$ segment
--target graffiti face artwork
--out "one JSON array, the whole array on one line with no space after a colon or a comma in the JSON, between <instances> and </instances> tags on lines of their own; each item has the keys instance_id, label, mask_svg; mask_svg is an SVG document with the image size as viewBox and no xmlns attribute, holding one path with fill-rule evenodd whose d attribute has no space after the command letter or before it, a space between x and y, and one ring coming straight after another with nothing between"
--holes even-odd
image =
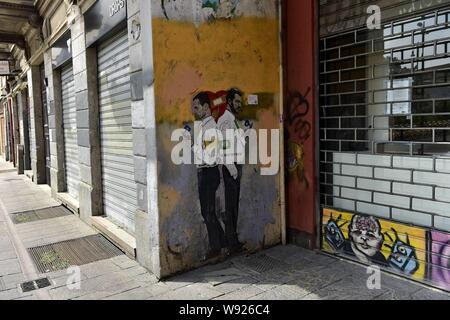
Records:
<instances>
[{"instance_id":1,"label":"graffiti face artwork","mask_svg":"<svg viewBox=\"0 0 450 320\"><path fill-rule=\"evenodd\" d=\"M400 271L409 275L413 274L417 271L419 267L419 263L416 254L416 250L411 245L410 240L408 235L406 235L406 242L401 240L396 230L392 228L392 231L395 235L396 239L394 241L387 232L386 235L394 242L394 246L384 245L389 248L390 248L392 252L388 259L388 262L390 266Z\"/></svg>"},{"instance_id":2,"label":"graffiti face artwork","mask_svg":"<svg viewBox=\"0 0 450 320\"><path fill-rule=\"evenodd\" d=\"M376 262L382 264L387 264L384 256L380 253L384 240L380 224L378 220L372 217L355 215L353 218L349 228L349 232L352 252L363 262L368 263Z\"/></svg>"},{"instance_id":3,"label":"graffiti face artwork","mask_svg":"<svg viewBox=\"0 0 450 320\"><path fill-rule=\"evenodd\" d=\"M339 216L337 220L335 220L332 215L330 220L327 224L325 228L325 234L327 242L328 242L333 249L337 252L341 251L344 248L346 241L344 234L342 231L342 227L346 225L348 223L346 222L342 223L344 224L339 224L341 220L342 216Z\"/></svg>"},{"instance_id":4,"label":"graffiti face artwork","mask_svg":"<svg viewBox=\"0 0 450 320\"><path fill-rule=\"evenodd\" d=\"M376 264L395 269L400 272L410 275L414 275L419 270L420 264L416 253L416 249L411 243L409 235L405 234L405 241L401 240L399 233L394 227L390 228L389 232L383 232L383 228L380 221L374 217L370 216L356 215L347 215L344 219L341 213L336 220L332 213L324 227L324 239L333 253L344 254L357 257L359 261L368 264ZM348 222L349 224L347 231L343 228ZM394 233L392 237L390 233Z\"/></svg>"},{"instance_id":5,"label":"graffiti face artwork","mask_svg":"<svg viewBox=\"0 0 450 320\"><path fill-rule=\"evenodd\" d=\"M323 210L323 236L322 249L329 253L353 257L366 264L371 265L375 264L418 280L424 280L446 290L450 290L450 234L439 231L431 231L421 228L376 218L372 216L358 215L327 209Z\"/></svg>"}]
</instances>

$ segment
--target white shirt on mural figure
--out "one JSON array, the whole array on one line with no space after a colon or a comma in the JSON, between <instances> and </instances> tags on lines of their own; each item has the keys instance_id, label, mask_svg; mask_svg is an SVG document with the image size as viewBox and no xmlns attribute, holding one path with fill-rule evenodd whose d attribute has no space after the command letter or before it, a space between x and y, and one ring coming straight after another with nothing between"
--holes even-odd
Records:
<instances>
[{"instance_id":1,"label":"white shirt on mural figure","mask_svg":"<svg viewBox=\"0 0 450 320\"><path fill-rule=\"evenodd\" d=\"M194 140L193 149L195 163L198 168L213 167L217 166L218 158L219 154L218 153L218 139L214 135L217 129L217 123L211 115L200 122L196 122L196 128L194 128L194 133L198 135Z\"/></svg>"},{"instance_id":2,"label":"white shirt on mural figure","mask_svg":"<svg viewBox=\"0 0 450 320\"><path fill-rule=\"evenodd\" d=\"M245 136L245 131L241 127L234 114L227 109L224 114L218 120L217 126L223 137L221 152L220 163L226 166L233 177L237 178L238 172L235 164L244 164L245 160L245 149L246 145ZM234 142L230 140L231 136L232 134Z\"/></svg>"}]
</instances>

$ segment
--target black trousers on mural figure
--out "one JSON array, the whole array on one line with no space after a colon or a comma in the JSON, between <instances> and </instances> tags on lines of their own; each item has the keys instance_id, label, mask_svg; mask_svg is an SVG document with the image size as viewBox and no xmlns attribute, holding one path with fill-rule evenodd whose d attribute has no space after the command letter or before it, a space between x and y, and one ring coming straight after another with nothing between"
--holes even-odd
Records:
<instances>
[{"instance_id":1,"label":"black trousers on mural figure","mask_svg":"<svg viewBox=\"0 0 450 320\"><path fill-rule=\"evenodd\" d=\"M225 165L222 169L223 174L225 189L225 202L226 210L224 219L225 229L225 234L228 246L231 249L238 249L243 245L239 242L238 233L239 205L240 200L241 178L242 178L243 166L235 164L238 171L238 178L234 179Z\"/></svg>"},{"instance_id":2,"label":"black trousers on mural figure","mask_svg":"<svg viewBox=\"0 0 450 320\"><path fill-rule=\"evenodd\" d=\"M213 167L209 168L202 168L198 169L198 181L201 210L202 215L207 228L210 247L211 251L215 252L219 251L224 247L225 239L224 231L218 219L216 212L216 195L220 182L220 172L218 167Z\"/></svg>"}]
</instances>

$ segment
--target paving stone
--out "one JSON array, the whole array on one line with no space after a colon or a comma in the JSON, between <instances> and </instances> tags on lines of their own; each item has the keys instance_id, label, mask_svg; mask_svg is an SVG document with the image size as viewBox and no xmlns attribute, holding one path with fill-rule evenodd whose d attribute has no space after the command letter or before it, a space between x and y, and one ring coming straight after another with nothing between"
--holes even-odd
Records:
<instances>
[{"instance_id":1,"label":"paving stone","mask_svg":"<svg viewBox=\"0 0 450 320\"><path fill-rule=\"evenodd\" d=\"M247 300L252 298L265 292L254 285L251 285L242 289L232 292L223 296L221 296L214 300Z\"/></svg>"},{"instance_id":2,"label":"paving stone","mask_svg":"<svg viewBox=\"0 0 450 320\"><path fill-rule=\"evenodd\" d=\"M186 287L183 287L176 290L172 290L162 295L156 297L157 300L210 300L218 297L224 294L218 291L208 288L206 284L196 283L198 284L192 284Z\"/></svg>"},{"instance_id":3,"label":"paving stone","mask_svg":"<svg viewBox=\"0 0 450 320\"><path fill-rule=\"evenodd\" d=\"M0 261L13 259L17 258L16 252L13 249L9 250L4 250L0 249L1 250L0 255Z\"/></svg>"},{"instance_id":4,"label":"paving stone","mask_svg":"<svg viewBox=\"0 0 450 320\"><path fill-rule=\"evenodd\" d=\"M141 266L136 266L126 269L121 269L119 272L125 276L132 278L148 273L148 270Z\"/></svg>"},{"instance_id":5,"label":"paving stone","mask_svg":"<svg viewBox=\"0 0 450 320\"><path fill-rule=\"evenodd\" d=\"M134 277L134 280L143 286L146 286L155 284L159 282L159 280L154 275L147 272L148 273L137 275L139 276Z\"/></svg>"},{"instance_id":6,"label":"paving stone","mask_svg":"<svg viewBox=\"0 0 450 320\"><path fill-rule=\"evenodd\" d=\"M241 278L237 279L236 279L232 281L215 286L213 286L214 290L218 291L224 294L228 294L236 291L241 290L254 284L257 284L258 282L259 281L254 278L249 276Z\"/></svg>"},{"instance_id":7,"label":"paving stone","mask_svg":"<svg viewBox=\"0 0 450 320\"><path fill-rule=\"evenodd\" d=\"M329 285L319 290L315 290L313 293L318 296L323 300L371 300L381 295L386 291L382 289L380 290L369 290L367 287L367 279L355 278L351 277L347 277Z\"/></svg>"},{"instance_id":8,"label":"paving stone","mask_svg":"<svg viewBox=\"0 0 450 320\"><path fill-rule=\"evenodd\" d=\"M103 260L97 262L86 265L81 266L81 273L86 276L87 279L93 278L110 273L115 272L123 270L122 269L111 261L109 260Z\"/></svg>"},{"instance_id":9,"label":"paving stone","mask_svg":"<svg viewBox=\"0 0 450 320\"><path fill-rule=\"evenodd\" d=\"M160 296L169 292L172 290L167 284L160 282L143 288L152 295L150 299L157 299L154 297Z\"/></svg>"},{"instance_id":10,"label":"paving stone","mask_svg":"<svg viewBox=\"0 0 450 320\"><path fill-rule=\"evenodd\" d=\"M438 300L450 300L450 295L441 291L436 290L432 289L425 289L425 288L415 293L411 296L411 300L420 300L426 301L433 300L431 301Z\"/></svg>"},{"instance_id":11,"label":"paving stone","mask_svg":"<svg viewBox=\"0 0 450 320\"><path fill-rule=\"evenodd\" d=\"M4 276L1 278L1 282L3 282L5 290L13 289L18 287L18 285L22 283L26 280L24 275L21 273L17 274L15 274Z\"/></svg>"},{"instance_id":12,"label":"paving stone","mask_svg":"<svg viewBox=\"0 0 450 320\"><path fill-rule=\"evenodd\" d=\"M297 286L282 285L265 292L250 299L251 300L298 300L308 295L310 293ZM262 288L259 285L258 288Z\"/></svg>"},{"instance_id":13,"label":"paving stone","mask_svg":"<svg viewBox=\"0 0 450 320\"><path fill-rule=\"evenodd\" d=\"M0 292L0 300L12 300L23 297L27 296L27 294L24 294L20 292L17 288L13 289L12 289Z\"/></svg>"},{"instance_id":14,"label":"paving stone","mask_svg":"<svg viewBox=\"0 0 450 320\"><path fill-rule=\"evenodd\" d=\"M14 274L21 273L21 268L19 263L17 259L13 259L9 260L6 260L0 261L0 276L5 276Z\"/></svg>"},{"instance_id":15,"label":"paving stone","mask_svg":"<svg viewBox=\"0 0 450 320\"><path fill-rule=\"evenodd\" d=\"M105 300L145 300L150 298L151 294L143 288L136 288L129 291L124 292L116 295L109 296L106 298L103 299Z\"/></svg>"},{"instance_id":16,"label":"paving stone","mask_svg":"<svg viewBox=\"0 0 450 320\"><path fill-rule=\"evenodd\" d=\"M129 258L125 255L120 256L116 257L115 257L111 259L111 261L122 269L128 269L139 265L137 262Z\"/></svg>"},{"instance_id":17,"label":"paving stone","mask_svg":"<svg viewBox=\"0 0 450 320\"><path fill-rule=\"evenodd\" d=\"M109 290L100 291L96 291L91 293L85 294L74 299L75 300L98 300L107 298L111 296L122 294L129 292L135 289L141 288L139 284L135 281L128 281L130 282L120 283L112 286L107 289Z\"/></svg>"}]
</instances>

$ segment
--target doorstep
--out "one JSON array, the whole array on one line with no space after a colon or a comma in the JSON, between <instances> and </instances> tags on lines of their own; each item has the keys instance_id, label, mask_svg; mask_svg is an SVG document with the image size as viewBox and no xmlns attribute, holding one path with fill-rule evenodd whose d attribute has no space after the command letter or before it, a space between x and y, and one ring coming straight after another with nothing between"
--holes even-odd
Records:
<instances>
[{"instance_id":1,"label":"doorstep","mask_svg":"<svg viewBox=\"0 0 450 320\"><path fill-rule=\"evenodd\" d=\"M67 193L57 193L56 195L56 199L59 203L60 202L65 206L71 211L75 214L79 216L79 201L74 198Z\"/></svg>"},{"instance_id":2,"label":"doorstep","mask_svg":"<svg viewBox=\"0 0 450 320\"><path fill-rule=\"evenodd\" d=\"M124 251L126 255L133 259L136 259L136 239L131 235L124 230L120 228L112 222L104 217L98 216L96 217L91 217L92 225L95 228L103 235L111 241L123 251Z\"/></svg>"}]
</instances>

